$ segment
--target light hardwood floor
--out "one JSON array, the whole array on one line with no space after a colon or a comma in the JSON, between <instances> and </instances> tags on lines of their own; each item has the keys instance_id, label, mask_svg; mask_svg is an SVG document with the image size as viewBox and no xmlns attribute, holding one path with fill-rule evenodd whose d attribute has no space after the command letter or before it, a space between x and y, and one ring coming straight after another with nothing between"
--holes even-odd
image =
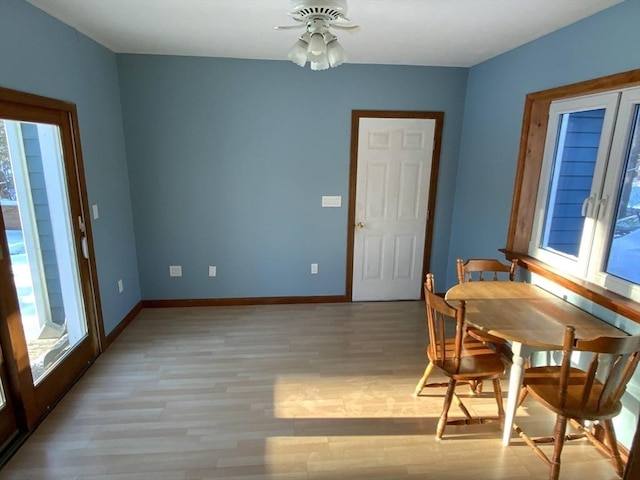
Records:
<instances>
[{"instance_id":1,"label":"light hardwood floor","mask_svg":"<svg viewBox=\"0 0 640 480\"><path fill-rule=\"evenodd\" d=\"M123 480L276 479L280 480L389 479L492 479L517 480L546 478L547 467L516 437L510 447L502 447L499 424L447 428L442 442L433 439L445 389L428 389L419 399L411 396L425 365L426 333L423 302L383 303L165 309L145 309L78 382L1 471L0 478L8 480ZM571 443L564 448L561 479L617 479L611 465L588 443ZM517 422L532 434L551 434L554 419L530 400L518 411ZM467 401L474 411L496 410L490 390L480 398ZM451 416L461 414L453 405Z\"/></svg>"}]
</instances>

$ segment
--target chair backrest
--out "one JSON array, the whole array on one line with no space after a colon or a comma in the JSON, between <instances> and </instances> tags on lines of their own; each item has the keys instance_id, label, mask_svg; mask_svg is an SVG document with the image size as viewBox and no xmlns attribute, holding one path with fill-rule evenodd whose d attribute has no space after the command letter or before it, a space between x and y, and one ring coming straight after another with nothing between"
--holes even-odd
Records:
<instances>
[{"instance_id":1,"label":"chair backrest","mask_svg":"<svg viewBox=\"0 0 640 480\"><path fill-rule=\"evenodd\" d=\"M610 410L618 404L625 391L626 385L631 378L640 360L640 335L621 337L599 337L588 340L575 339L575 327L567 326L563 346L563 357L559 382L559 391L561 406L567 401L567 390L569 383L571 364L571 354L575 351L585 352L590 357L588 365L585 371L584 380L581 381L581 392L577 392L579 400L579 408L595 412ZM573 389L571 395L575 398L576 393Z\"/></svg>"},{"instance_id":2,"label":"chair backrest","mask_svg":"<svg viewBox=\"0 0 640 480\"><path fill-rule=\"evenodd\" d=\"M459 258L457 261L457 272L459 284L470 281L478 281L491 280L495 281L502 280L514 281L517 264L517 260L513 260L510 265L506 265L495 259L469 259L465 261Z\"/></svg>"},{"instance_id":3,"label":"chair backrest","mask_svg":"<svg viewBox=\"0 0 640 480\"><path fill-rule=\"evenodd\" d=\"M464 336L464 324L465 302L460 300L458 308L453 307L442 298L434 293L434 277L430 272L426 278L424 288L426 307L427 322L429 334L429 359L437 365L442 365L448 360L453 360L455 369L459 368L460 359L462 350L462 344ZM446 329L448 323L450 326L455 325L455 337L447 334ZM452 349L451 341L447 342L447 338L450 340L454 338L454 344Z\"/></svg>"}]
</instances>

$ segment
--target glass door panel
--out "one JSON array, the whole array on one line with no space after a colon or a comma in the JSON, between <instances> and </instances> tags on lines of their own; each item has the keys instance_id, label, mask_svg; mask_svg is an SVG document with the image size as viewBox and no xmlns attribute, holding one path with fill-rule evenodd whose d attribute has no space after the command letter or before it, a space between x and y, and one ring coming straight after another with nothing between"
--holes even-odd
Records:
<instances>
[{"instance_id":1,"label":"glass door panel","mask_svg":"<svg viewBox=\"0 0 640 480\"><path fill-rule=\"evenodd\" d=\"M73 221L69 209L69 200L62 158L59 128L53 125L3 120L0 124L0 141L5 138L4 155L0 160L1 202L13 278L18 297L19 307L34 385L38 384L87 334L87 325L80 288L78 262L73 239Z\"/></svg>"},{"instance_id":2,"label":"glass door panel","mask_svg":"<svg viewBox=\"0 0 640 480\"><path fill-rule=\"evenodd\" d=\"M6 424L3 412L12 412L20 435L32 430L99 354L101 324L96 267L92 257L91 224L84 221L89 208L87 199L76 109L73 104L0 87L0 344L4 354L4 364L0 370L5 408L0 407L0 432Z\"/></svg>"}]
</instances>

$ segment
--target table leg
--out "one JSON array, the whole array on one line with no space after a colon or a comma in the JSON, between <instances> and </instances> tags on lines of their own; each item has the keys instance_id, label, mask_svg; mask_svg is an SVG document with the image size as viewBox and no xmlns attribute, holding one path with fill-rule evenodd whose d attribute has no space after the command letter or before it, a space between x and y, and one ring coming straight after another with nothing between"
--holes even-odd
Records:
<instances>
[{"instance_id":1,"label":"table leg","mask_svg":"<svg viewBox=\"0 0 640 480\"><path fill-rule=\"evenodd\" d=\"M513 342L511 347L513 355L512 359L513 363L511 367L508 391L507 406L505 410L505 420L503 434L503 446L509 446L512 428L514 422L519 394L522 386L524 371L525 360L530 356L531 350L524 345L518 342Z\"/></svg>"}]
</instances>

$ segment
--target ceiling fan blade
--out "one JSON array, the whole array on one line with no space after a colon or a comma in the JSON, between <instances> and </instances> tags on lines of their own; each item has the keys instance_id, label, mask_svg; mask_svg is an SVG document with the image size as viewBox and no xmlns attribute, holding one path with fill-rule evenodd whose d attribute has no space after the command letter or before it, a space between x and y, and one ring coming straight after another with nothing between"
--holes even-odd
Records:
<instances>
[{"instance_id":1,"label":"ceiling fan blade","mask_svg":"<svg viewBox=\"0 0 640 480\"><path fill-rule=\"evenodd\" d=\"M357 25L345 25L333 24L329 27L332 28L336 28L334 29L344 30L350 33L355 33L359 31L361 26Z\"/></svg>"},{"instance_id":2,"label":"ceiling fan blade","mask_svg":"<svg viewBox=\"0 0 640 480\"><path fill-rule=\"evenodd\" d=\"M273 27L277 30L283 30L298 29L303 28L306 26L304 24L301 24L297 25L293 25L279 26Z\"/></svg>"}]
</instances>

